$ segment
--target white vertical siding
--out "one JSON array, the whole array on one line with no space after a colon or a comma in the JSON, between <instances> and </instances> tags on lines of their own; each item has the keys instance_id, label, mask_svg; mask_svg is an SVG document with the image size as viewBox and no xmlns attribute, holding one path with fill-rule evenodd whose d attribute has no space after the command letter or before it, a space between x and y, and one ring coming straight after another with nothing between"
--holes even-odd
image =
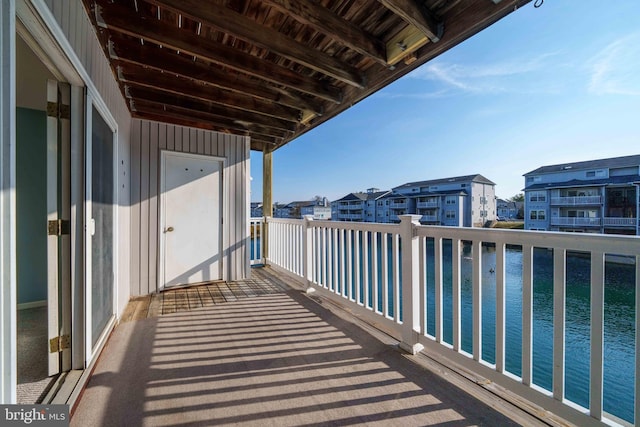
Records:
<instances>
[{"instance_id":1,"label":"white vertical siding","mask_svg":"<svg viewBox=\"0 0 640 427\"><path fill-rule=\"evenodd\" d=\"M223 157L227 160L223 173L223 250L228 248L227 256L223 261L223 277L230 281L248 276L248 261L246 244L248 236L249 140L245 137L214 132L133 118L131 126L131 216L132 232L130 246L132 271L131 278L131 295L144 295L156 291L159 285L157 276L158 266L159 225L160 151L165 150Z\"/></svg>"},{"instance_id":2,"label":"white vertical siding","mask_svg":"<svg viewBox=\"0 0 640 427\"><path fill-rule=\"evenodd\" d=\"M92 94L105 105L118 124L118 142L117 153L118 167L117 171L118 205L118 229L117 234L119 242L128 242L131 228L130 223L129 205L130 197L129 181L130 159L130 125L131 117L126 104L111 70L109 63L100 45L99 41L81 0L33 0L46 5L73 51L66 54L76 57L91 80L87 85L95 87L97 94ZM130 281L130 254L127 245L119 244L118 253L118 312L122 311L128 300L130 295L129 285Z\"/></svg>"}]
</instances>

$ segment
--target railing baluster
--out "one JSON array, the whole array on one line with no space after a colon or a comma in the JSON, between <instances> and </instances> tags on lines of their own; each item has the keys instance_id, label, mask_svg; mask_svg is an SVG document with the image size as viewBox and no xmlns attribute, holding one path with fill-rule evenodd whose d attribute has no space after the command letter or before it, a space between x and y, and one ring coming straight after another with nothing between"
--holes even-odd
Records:
<instances>
[{"instance_id":1,"label":"railing baluster","mask_svg":"<svg viewBox=\"0 0 640 427\"><path fill-rule=\"evenodd\" d=\"M379 232L373 232L372 235L372 291L373 295L372 302L372 307L374 312L378 312L378 304L380 296L378 290L378 283L379 279L378 270L378 240Z\"/></svg>"},{"instance_id":2,"label":"railing baluster","mask_svg":"<svg viewBox=\"0 0 640 427\"><path fill-rule=\"evenodd\" d=\"M419 237L419 252L418 256L419 262L419 285L420 293L419 291L420 302L419 306L420 314L419 318L420 324L420 333L422 336L426 335L427 330L426 317L426 286L427 282L426 275L427 271L426 264L426 247L427 237Z\"/></svg>"},{"instance_id":3,"label":"railing baluster","mask_svg":"<svg viewBox=\"0 0 640 427\"><path fill-rule=\"evenodd\" d=\"M339 267L338 258L339 245L338 238L338 230L333 228L333 269L332 286L331 290L336 293L338 289L338 265Z\"/></svg>"},{"instance_id":4,"label":"railing baluster","mask_svg":"<svg viewBox=\"0 0 640 427\"><path fill-rule=\"evenodd\" d=\"M441 343L443 334L443 324L442 320L443 312L443 273L442 258L443 254L442 247L443 242L442 237L439 236L434 238L434 275L435 309L435 336L436 342Z\"/></svg>"},{"instance_id":5,"label":"railing baluster","mask_svg":"<svg viewBox=\"0 0 640 427\"><path fill-rule=\"evenodd\" d=\"M496 370L500 373L505 372L505 319L506 315L505 310L505 255L506 245L499 241L496 245L496 264L495 268L496 280L496 300L495 349L495 360Z\"/></svg>"},{"instance_id":6,"label":"railing baluster","mask_svg":"<svg viewBox=\"0 0 640 427\"><path fill-rule=\"evenodd\" d=\"M472 277L473 293L472 297L473 315L473 359L477 361L481 361L482 355L482 310L481 306L482 296L482 276L481 272L482 260L482 243L479 239L472 242L473 270Z\"/></svg>"},{"instance_id":7,"label":"railing baluster","mask_svg":"<svg viewBox=\"0 0 640 427\"><path fill-rule=\"evenodd\" d=\"M590 363L590 415L596 419L601 419L602 415L603 393L603 371L604 321L604 283L605 261L605 254L601 252L591 252L591 349L590 354L591 358Z\"/></svg>"},{"instance_id":8,"label":"railing baluster","mask_svg":"<svg viewBox=\"0 0 640 427\"><path fill-rule=\"evenodd\" d=\"M396 234L392 234L392 280L393 297L394 319L397 323L400 322L400 307L401 303L400 298L400 277L399 246L398 241L400 236Z\"/></svg>"},{"instance_id":9,"label":"railing baluster","mask_svg":"<svg viewBox=\"0 0 640 427\"><path fill-rule=\"evenodd\" d=\"M458 239L452 239L452 276L453 310L453 329L452 333L453 343L452 343L454 351L459 352L461 348L461 324L460 320L461 316L461 273L460 250L461 241Z\"/></svg>"},{"instance_id":10,"label":"railing baluster","mask_svg":"<svg viewBox=\"0 0 640 427\"><path fill-rule=\"evenodd\" d=\"M363 293L364 291L363 300L363 304L365 307L369 307L369 297L370 293L369 288L369 269L370 261L369 263L370 245L369 247L370 232L366 231L362 235L363 259Z\"/></svg>"},{"instance_id":11,"label":"railing baluster","mask_svg":"<svg viewBox=\"0 0 640 427\"><path fill-rule=\"evenodd\" d=\"M640 254L635 257L635 315L635 400L634 404L635 424L637 426L640 422L640 311L639 313L640 305Z\"/></svg>"},{"instance_id":12,"label":"railing baluster","mask_svg":"<svg viewBox=\"0 0 640 427\"><path fill-rule=\"evenodd\" d=\"M565 339L566 275L566 249L554 248L554 277L553 281L554 291L553 339L553 363L552 386L554 399L561 401L564 399L564 373Z\"/></svg>"},{"instance_id":13,"label":"railing baluster","mask_svg":"<svg viewBox=\"0 0 640 427\"><path fill-rule=\"evenodd\" d=\"M353 235L353 230L347 230L347 246L346 250L347 254L347 277L345 289L345 296L350 300L352 299L353 269L353 247L352 243Z\"/></svg>"},{"instance_id":14,"label":"railing baluster","mask_svg":"<svg viewBox=\"0 0 640 427\"><path fill-rule=\"evenodd\" d=\"M523 269L522 274L522 381L524 385L529 386L532 384L532 358L533 336L533 247L529 245L522 246L522 265Z\"/></svg>"},{"instance_id":15,"label":"railing baluster","mask_svg":"<svg viewBox=\"0 0 640 427\"><path fill-rule=\"evenodd\" d=\"M340 292L342 296L346 296L346 267L345 262L346 248L346 234L347 230L343 229L340 234L341 234L341 251L340 255L341 273L341 283Z\"/></svg>"},{"instance_id":16,"label":"railing baluster","mask_svg":"<svg viewBox=\"0 0 640 427\"><path fill-rule=\"evenodd\" d=\"M354 263L353 263L355 271L354 272L355 279L354 280L355 292L354 299L355 297L355 302L359 304L361 295L360 286L360 264L361 256L360 243L360 239L361 231L354 231Z\"/></svg>"},{"instance_id":17,"label":"railing baluster","mask_svg":"<svg viewBox=\"0 0 640 427\"><path fill-rule=\"evenodd\" d=\"M381 270L382 278L382 312L385 317L389 317L388 302L388 233L382 233L382 272Z\"/></svg>"}]
</instances>

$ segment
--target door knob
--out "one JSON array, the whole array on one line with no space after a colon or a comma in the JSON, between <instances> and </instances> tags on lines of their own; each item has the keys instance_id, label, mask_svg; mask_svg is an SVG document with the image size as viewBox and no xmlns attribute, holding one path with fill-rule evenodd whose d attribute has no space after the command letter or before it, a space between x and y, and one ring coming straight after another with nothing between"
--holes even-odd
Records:
<instances>
[{"instance_id":1,"label":"door knob","mask_svg":"<svg viewBox=\"0 0 640 427\"><path fill-rule=\"evenodd\" d=\"M173 232L174 230L174 228L170 226L171 227L166 228L165 231L166 232Z\"/></svg>"}]
</instances>

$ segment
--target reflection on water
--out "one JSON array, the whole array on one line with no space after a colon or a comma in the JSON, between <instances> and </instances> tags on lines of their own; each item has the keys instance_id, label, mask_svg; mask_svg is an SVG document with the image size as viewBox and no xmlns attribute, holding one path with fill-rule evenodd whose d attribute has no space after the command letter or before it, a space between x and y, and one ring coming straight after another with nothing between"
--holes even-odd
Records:
<instances>
[{"instance_id":1,"label":"reflection on water","mask_svg":"<svg viewBox=\"0 0 640 427\"><path fill-rule=\"evenodd\" d=\"M635 335L635 315L634 300L635 266L607 261L605 267L604 368L604 410L630 422L633 422ZM590 317L590 258L578 254L568 253L566 263L565 358L565 397L585 407L589 407ZM553 341L553 250L535 249L533 271L534 288L533 303L533 383L550 391L552 387ZM505 261L505 309L506 313L505 358L506 370L521 377L522 319L522 252L520 248L507 247ZM489 363L495 363L495 304L496 298L495 247L482 246L482 358ZM472 262L470 245L464 245L461 257L461 330L462 349L471 353L473 344L472 329ZM452 296L451 241L446 239L443 243L444 260L443 265L443 337L446 342L452 343ZM435 303L433 243L427 253L427 332L435 335Z\"/></svg>"}]
</instances>

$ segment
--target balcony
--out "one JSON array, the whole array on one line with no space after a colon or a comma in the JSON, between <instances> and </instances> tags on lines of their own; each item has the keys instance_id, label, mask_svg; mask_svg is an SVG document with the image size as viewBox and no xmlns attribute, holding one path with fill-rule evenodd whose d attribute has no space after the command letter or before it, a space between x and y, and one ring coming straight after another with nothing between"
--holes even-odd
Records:
<instances>
[{"instance_id":1,"label":"balcony","mask_svg":"<svg viewBox=\"0 0 640 427\"><path fill-rule=\"evenodd\" d=\"M633 422L633 408L637 406L637 398L632 397L635 382L624 370L634 370L633 348L628 366L605 364L613 350L604 353L604 313L608 303L604 298L605 270L609 279L613 266L627 264L631 272L637 272L640 264L640 241L637 237L505 230L490 230L419 225L417 215L404 215L401 224L337 223L309 220L287 221L299 227L294 239L270 240L268 262L274 270L301 282L307 290L344 308L362 320L374 324L399 342L399 346L410 353L424 353L446 365L472 374L475 379L496 385L536 406L555 413L578 425L590 425L595 419L607 424L616 424L617 416ZM580 328L587 349L576 351L575 326L566 314L575 311L576 295L592 295L584 304L592 319ZM548 275L548 296L553 295L553 302L540 303L540 271ZM544 324L549 347L545 351L534 336L534 324ZM611 386L626 388L628 393L618 401L604 398ZM585 372L588 383L574 402L566 394L568 389L576 397L575 384L584 384ZM640 287L640 274L632 273L626 286ZM620 374L615 384L603 377L602 371L612 374L611 368ZM574 290L576 277L587 279L587 289ZM547 361L535 362L533 353L548 351ZM534 379L534 362L536 372L548 372L548 382ZM631 309L630 320L640 331L640 321ZM508 341L515 326L519 331L517 341ZM537 323L542 310L548 314L543 323ZM568 354L582 354L588 354L568 361ZM512 284L514 272L520 278L516 285ZM538 288L534 289L534 270L538 275L536 279ZM513 270L514 259L521 265ZM521 293L514 298L513 289Z\"/></svg>"},{"instance_id":2,"label":"balcony","mask_svg":"<svg viewBox=\"0 0 640 427\"><path fill-rule=\"evenodd\" d=\"M407 201L391 201L389 205L390 208L393 209L406 209L408 205Z\"/></svg>"},{"instance_id":3,"label":"balcony","mask_svg":"<svg viewBox=\"0 0 640 427\"><path fill-rule=\"evenodd\" d=\"M420 219L420 222L439 222L438 215L422 215Z\"/></svg>"},{"instance_id":4,"label":"balcony","mask_svg":"<svg viewBox=\"0 0 640 427\"><path fill-rule=\"evenodd\" d=\"M597 206L602 204L602 196L577 196L575 197L550 197L551 205L558 206L582 206L593 205Z\"/></svg>"},{"instance_id":5,"label":"balcony","mask_svg":"<svg viewBox=\"0 0 640 427\"><path fill-rule=\"evenodd\" d=\"M603 220L603 225L611 227L634 227L638 224L638 220L635 218L631 218L609 217L604 217Z\"/></svg>"},{"instance_id":6,"label":"balcony","mask_svg":"<svg viewBox=\"0 0 640 427\"><path fill-rule=\"evenodd\" d=\"M439 200L435 200L421 201L417 200L417 207L418 209L431 208L438 208L440 205Z\"/></svg>"},{"instance_id":7,"label":"balcony","mask_svg":"<svg viewBox=\"0 0 640 427\"><path fill-rule=\"evenodd\" d=\"M556 226L571 226L578 227L576 226L599 227L601 224L601 218L577 217L552 217L550 221L551 225Z\"/></svg>"},{"instance_id":8,"label":"balcony","mask_svg":"<svg viewBox=\"0 0 640 427\"><path fill-rule=\"evenodd\" d=\"M363 217L363 215L360 211L360 213L339 213L338 218L338 220L359 221L362 221Z\"/></svg>"}]
</instances>

